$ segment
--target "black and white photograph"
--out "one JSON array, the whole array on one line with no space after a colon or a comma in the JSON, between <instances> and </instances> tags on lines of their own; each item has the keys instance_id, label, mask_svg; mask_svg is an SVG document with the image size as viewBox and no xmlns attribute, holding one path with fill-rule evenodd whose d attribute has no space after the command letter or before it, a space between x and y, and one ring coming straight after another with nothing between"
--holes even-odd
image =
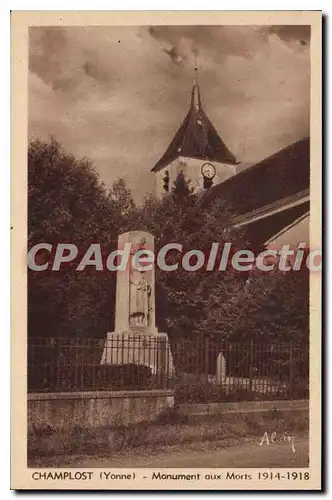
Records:
<instances>
[{"instance_id":1,"label":"black and white photograph","mask_svg":"<svg viewBox=\"0 0 332 500\"><path fill-rule=\"evenodd\" d=\"M320 105L321 12L296 11L278 13L191 13L145 13L106 14L89 21L89 13L56 13L18 14L13 20L17 46L14 58L14 128L25 103L18 89L26 84L26 107L15 138L21 143L15 166L13 240L17 275L13 340L14 373L22 373L13 384L13 439L18 441L24 476L15 471L13 483L19 489L220 489L320 489L320 471L320 321L321 241L321 126ZM24 45L27 57L23 65L19 52Z\"/></svg>"}]
</instances>

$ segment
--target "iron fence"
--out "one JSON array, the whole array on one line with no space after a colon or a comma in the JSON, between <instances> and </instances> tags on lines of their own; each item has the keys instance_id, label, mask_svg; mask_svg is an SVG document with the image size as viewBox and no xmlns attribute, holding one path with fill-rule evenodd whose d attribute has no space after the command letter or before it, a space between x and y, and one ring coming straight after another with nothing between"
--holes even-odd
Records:
<instances>
[{"instance_id":1,"label":"iron fence","mask_svg":"<svg viewBox=\"0 0 332 500\"><path fill-rule=\"evenodd\" d=\"M176 343L174 350L174 362L177 368L176 392L178 402L238 401L247 400L296 399L309 397L309 345L305 344L301 345L288 343L274 342L265 343L256 341L244 342L225 342L210 338L182 339Z\"/></svg>"},{"instance_id":2,"label":"iron fence","mask_svg":"<svg viewBox=\"0 0 332 500\"><path fill-rule=\"evenodd\" d=\"M263 399L288 399L305 398L309 396L309 346L286 343L238 342L226 342L208 338L184 339L170 340L168 344L165 338L120 335L107 339L34 338L28 341L28 391L33 392L53 392L99 390L115 390L174 389L178 402L232 401Z\"/></svg>"},{"instance_id":3,"label":"iron fence","mask_svg":"<svg viewBox=\"0 0 332 500\"><path fill-rule=\"evenodd\" d=\"M168 370L169 363L167 361L168 354L165 339L161 338L135 335L118 335L109 339L51 338L35 338L28 342L28 390L34 392L99 390L158 389L171 387L172 378Z\"/></svg>"}]
</instances>

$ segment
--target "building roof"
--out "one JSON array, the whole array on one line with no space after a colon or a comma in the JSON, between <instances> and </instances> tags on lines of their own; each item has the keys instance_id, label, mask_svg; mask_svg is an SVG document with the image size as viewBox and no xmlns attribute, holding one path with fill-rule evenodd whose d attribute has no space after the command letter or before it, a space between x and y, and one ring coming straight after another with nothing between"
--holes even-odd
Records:
<instances>
[{"instance_id":1,"label":"building roof","mask_svg":"<svg viewBox=\"0 0 332 500\"><path fill-rule=\"evenodd\" d=\"M178 130L165 153L152 169L155 172L159 170L179 156L183 156L219 162L234 165L238 164L239 160L231 153L208 118L203 109L201 99L199 85L195 83L192 90L191 102L189 110L182 124Z\"/></svg>"},{"instance_id":2,"label":"building roof","mask_svg":"<svg viewBox=\"0 0 332 500\"><path fill-rule=\"evenodd\" d=\"M221 183L214 186L207 190L198 202L199 207L204 207L217 197L221 197L229 203L235 215L243 215L280 200L284 199L302 191L309 189L310 183L310 142L308 137L290 145L265 159Z\"/></svg>"},{"instance_id":3,"label":"building roof","mask_svg":"<svg viewBox=\"0 0 332 500\"><path fill-rule=\"evenodd\" d=\"M310 211L310 201L306 201L303 203L292 207L279 212L275 212L270 216L263 219L259 219L251 223L244 227L245 231L244 235L245 239L253 245L265 245L270 240L284 232L288 231L292 226L304 217L308 215ZM308 244L309 242L308 233L303 236L303 241ZM294 241L288 241L288 244L294 244Z\"/></svg>"}]
</instances>

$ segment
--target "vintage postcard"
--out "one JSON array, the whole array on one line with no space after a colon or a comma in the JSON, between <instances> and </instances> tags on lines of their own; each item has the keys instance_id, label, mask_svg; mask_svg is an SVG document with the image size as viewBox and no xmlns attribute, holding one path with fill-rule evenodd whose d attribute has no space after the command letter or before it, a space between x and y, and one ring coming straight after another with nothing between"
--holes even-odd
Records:
<instances>
[{"instance_id":1,"label":"vintage postcard","mask_svg":"<svg viewBox=\"0 0 332 500\"><path fill-rule=\"evenodd\" d=\"M12 13L12 488L20 490L317 490L321 489L321 237L322 150L321 11L257 12L16 12Z\"/></svg>"}]
</instances>

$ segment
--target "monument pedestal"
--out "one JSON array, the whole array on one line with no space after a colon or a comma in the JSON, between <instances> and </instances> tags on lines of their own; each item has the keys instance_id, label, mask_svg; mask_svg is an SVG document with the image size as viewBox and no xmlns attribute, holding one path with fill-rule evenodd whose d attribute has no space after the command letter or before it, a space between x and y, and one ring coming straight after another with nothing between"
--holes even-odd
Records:
<instances>
[{"instance_id":1,"label":"monument pedestal","mask_svg":"<svg viewBox=\"0 0 332 500\"><path fill-rule=\"evenodd\" d=\"M133 331L129 331L124 333L111 332L107 333L107 337L102 357L101 364L108 364L117 365L134 363L132 364L143 365L150 367L153 375L162 374L166 376L171 376L174 372L173 360L167 334L157 332L153 334L147 333L139 329Z\"/></svg>"}]
</instances>

